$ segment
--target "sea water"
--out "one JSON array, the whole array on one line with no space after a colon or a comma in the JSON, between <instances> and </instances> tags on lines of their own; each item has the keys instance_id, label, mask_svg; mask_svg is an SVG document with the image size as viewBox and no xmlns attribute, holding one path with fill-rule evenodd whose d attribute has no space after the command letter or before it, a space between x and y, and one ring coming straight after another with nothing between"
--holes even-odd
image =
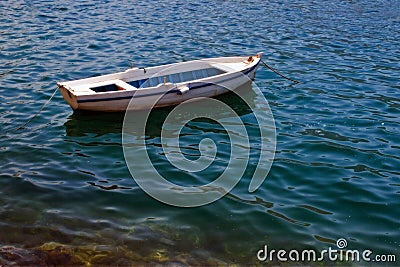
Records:
<instances>
[{"instance_id":1,"label":"sea water","mask_svg":"<svg viewBox=\"0 0 400 267\"><path fill-rule=\"evenodd\" d=\"M267 245L269 249L313 249L317 251L338 247L337 240L344 238L348 249L371 250L374 254L397 255L397 265L400 260L400 93L399 71L400 1L93 1L39 1L1 1L0 6L0 119L1 123L0 164L0 265L14 263L35 265L56 264L216 265L221 264L269 264L256 258L257 253ZM83 78L125 70L133 63L137 68L211 57L255 54L264 51L264 60L284 74L302 82L295 85L260 66L254 83L269 103L276 127L276 151L271 170L259 189L250 194L248 187L258 156L259 134L251 112L231 94L218 98L240 111L239 116L249 128L251 151L249 168L231 192L216 202L196 208L183 208L166 205L150 197L136 184L127 167L121 142L123 114L74 113L58 92L47 106L28 124L18 129L42 107L56 89L56 82ZM216 163L199 174L180 171L170 164L160 149L162 121L172 108L154 111L146 144L156 169L182 185L203 185L213 180L227 165L231 157L229 138L221 125L208 120L195 119L184 127L180 145L193 159L200 155L198 144L205 137L212 139L218 148Z\"/></svg>"}]
</instances>

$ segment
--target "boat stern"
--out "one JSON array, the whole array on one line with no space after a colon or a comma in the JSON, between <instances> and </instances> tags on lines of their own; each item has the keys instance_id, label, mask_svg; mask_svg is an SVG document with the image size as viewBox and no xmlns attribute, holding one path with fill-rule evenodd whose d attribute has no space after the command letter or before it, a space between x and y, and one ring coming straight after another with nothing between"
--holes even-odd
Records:
<instances>
[{"instance_id":1,"label":"boat stern","mask_svg":"<svg viewBox=\"0 0 400 267\"><path fill-rule=\"evenodd\" d=\"M71 107L71 108L75 110L78 109L78 103L77 98L73 92L66 86L62 83L57 83L57 85L62 95L66 101Z\"/></svg>"}]
</instances>

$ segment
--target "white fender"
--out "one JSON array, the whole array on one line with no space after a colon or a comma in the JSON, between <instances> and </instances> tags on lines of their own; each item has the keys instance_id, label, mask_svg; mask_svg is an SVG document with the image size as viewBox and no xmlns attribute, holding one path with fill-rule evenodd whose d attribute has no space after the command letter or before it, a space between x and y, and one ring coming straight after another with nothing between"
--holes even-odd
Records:
<instances>
[{"instance_id":1,"label":"white fender","mask_svg":"<svg viewBox=\"0 0 400 267\"><path fill-rule=\"evenodd\" d=\"M182 86L184 87L179 87L178 89L181 95L182 93L182 95L188 92L189 91L189 87L187 86Z\"/></svg>"}]
</instances>

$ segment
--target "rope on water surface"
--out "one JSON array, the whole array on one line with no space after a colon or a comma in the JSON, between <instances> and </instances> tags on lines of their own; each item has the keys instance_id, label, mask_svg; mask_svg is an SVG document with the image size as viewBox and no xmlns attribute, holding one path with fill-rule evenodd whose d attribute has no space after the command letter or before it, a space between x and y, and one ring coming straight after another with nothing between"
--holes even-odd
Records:
<instances>
[{"instance_id":1,"label":"rope on water surface","mask_svg":"<svg viewBox=\"0 0 400 267\"><path fill-rule=\"evenodd\" d=\"M54 96L56 93L58 89L59 88L56 88L50 97L43 105L38 111L37 113L32 116L29 120L22 125L17 128L16 130L18 130L22 129L32 121L36 116L40 114L43 109L49 104L51 100Z\"/></svg>"},{"instance_id":2,"label":"rope on water surface","mask_svg":"<svg viewBox=\"0 0 400 267\"><path fill-rule=\"evenodd\" d=\"M264 65L267 68L283 78L288 80L291 81L296 84L301 82L298 81L293 79L292 79L282 74L277 70L270 66L261 59L261 61Z\"/></svg>"},{"instance_id":3,"label":"rope on water surface","mask_svg":"<svg viewBox=\"0 0 400 267\"><path fill-rule=\"evenodd\" d=\"M20 130L27 126L33 119L39 115L42 111L50 102L56 93L58 89L59 88L56 88L50 97L42 106L36 113L23 124L13 130L17 131ZM12 128L11 130L4 132L7 133L13 131Z\"/></svg>"}]
</instances>

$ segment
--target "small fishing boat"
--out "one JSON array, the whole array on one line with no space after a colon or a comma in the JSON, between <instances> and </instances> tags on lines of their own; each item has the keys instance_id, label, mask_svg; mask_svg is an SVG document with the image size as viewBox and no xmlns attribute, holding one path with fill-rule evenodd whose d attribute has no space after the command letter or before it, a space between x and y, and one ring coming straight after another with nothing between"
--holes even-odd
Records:
<instances>
[{"instance_id":1,"label":"small fishing boat","mask_svg":"<svg viewBox=\"0 0 400 267\"><path fill-rule=\"evenodd\" d=\"M140 110L175 105L187 100L198 97L213 97L235 89L255 78L256 72L262 57L262 52L255 55L242 57L224 57L204 59L146 68L131 68L121 72L89 78L57 83L64 98L73 110L81 110L111 112L116 112L130 110ZM135 103L129 104L133 98Z\"/></svg>"}]
</instances>

